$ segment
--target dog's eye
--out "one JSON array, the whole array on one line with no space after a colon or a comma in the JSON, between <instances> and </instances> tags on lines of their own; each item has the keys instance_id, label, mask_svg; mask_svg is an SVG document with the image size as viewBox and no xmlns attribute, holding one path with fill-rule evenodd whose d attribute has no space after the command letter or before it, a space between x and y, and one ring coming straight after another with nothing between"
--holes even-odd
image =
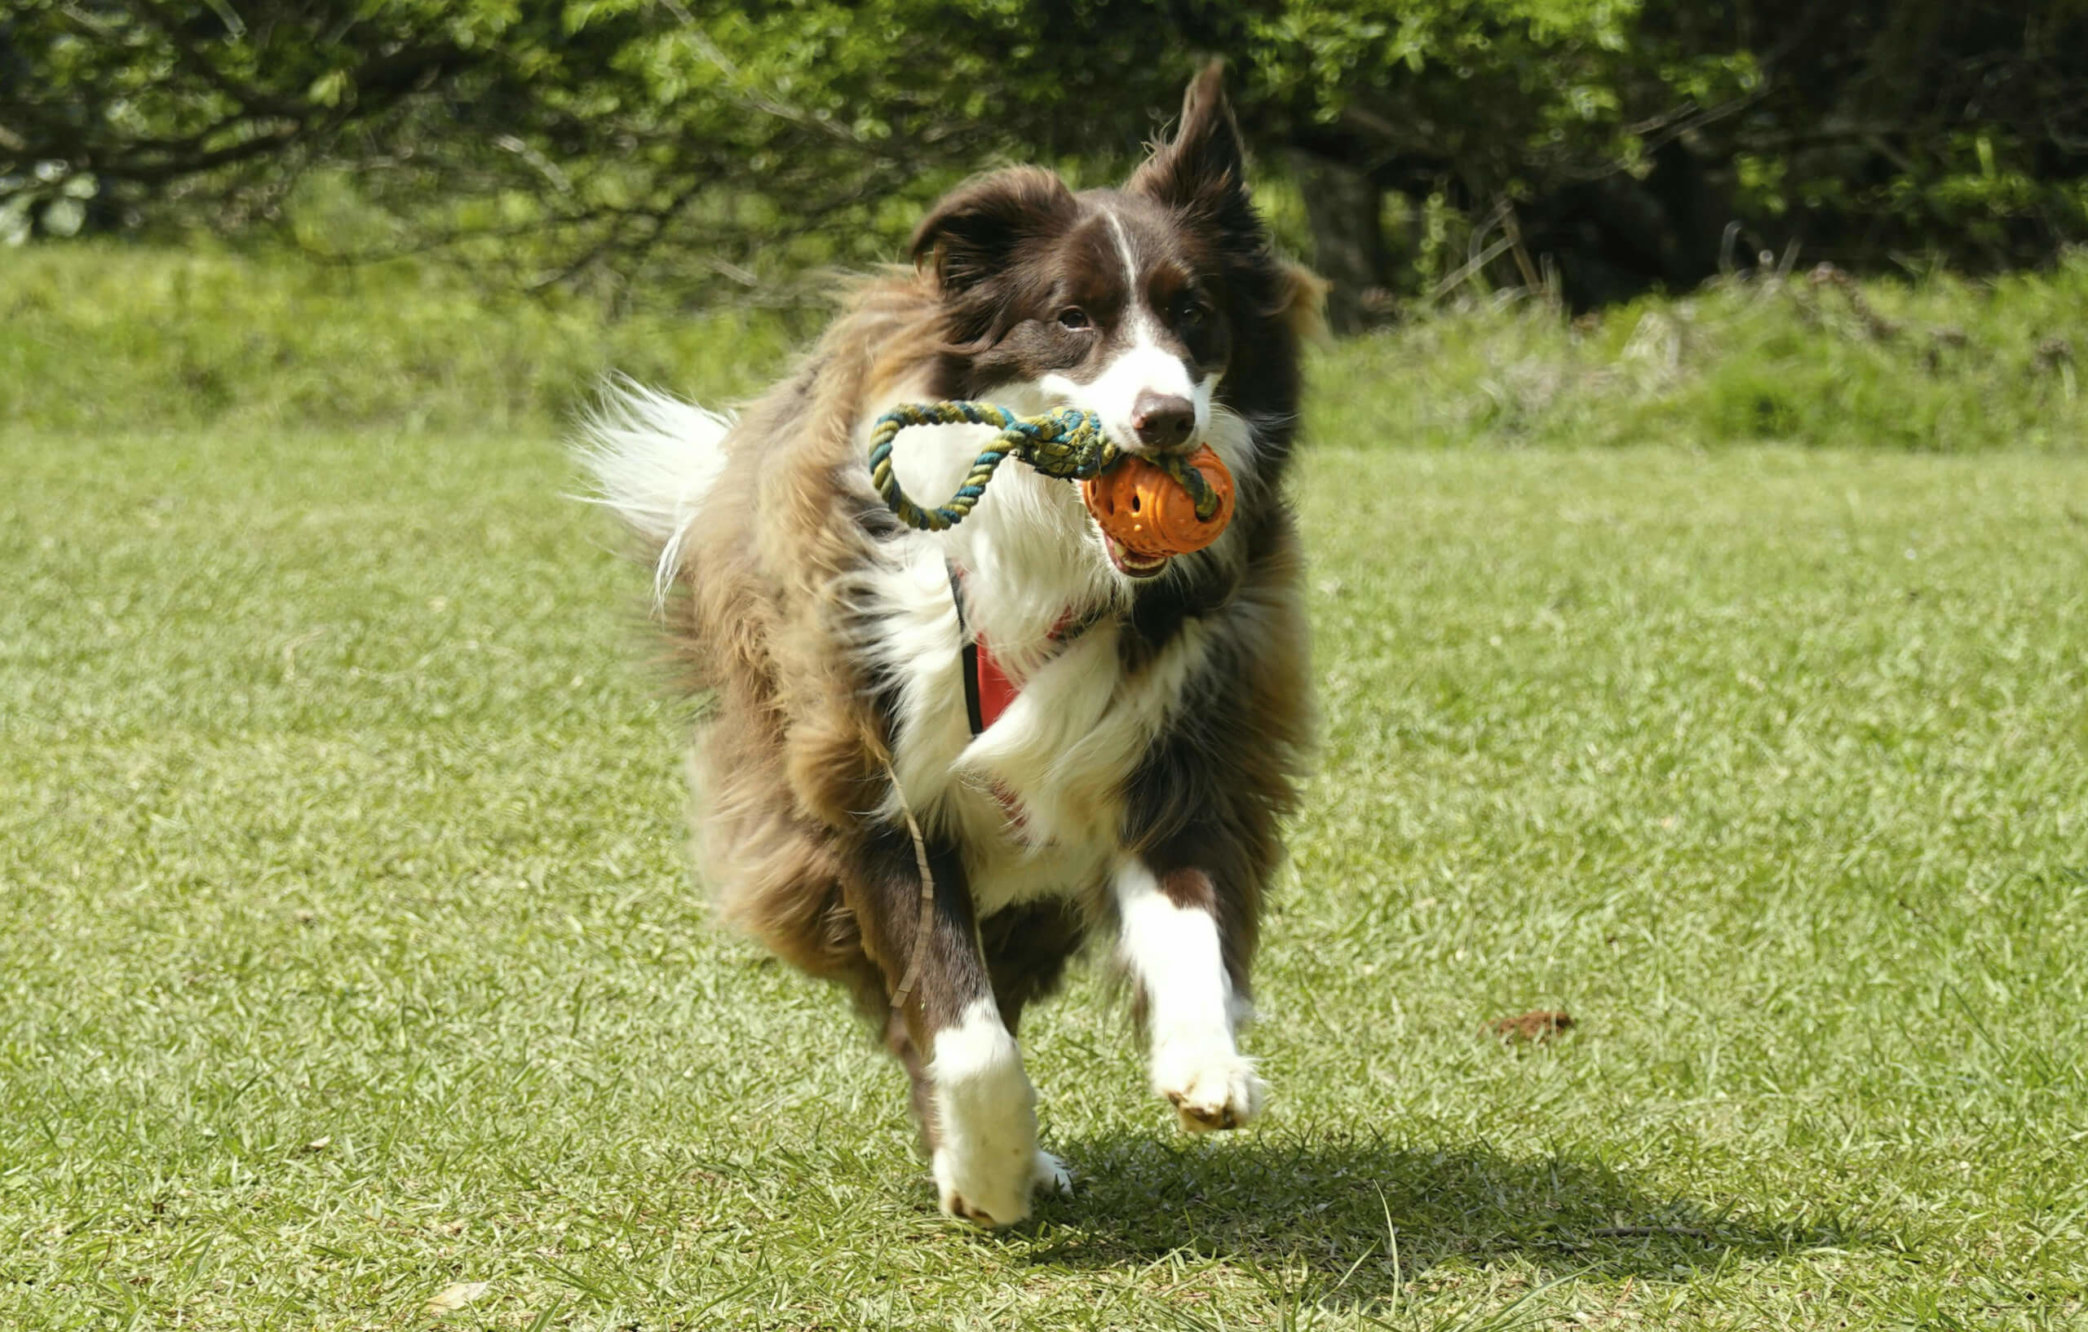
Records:
<instances>
[{"instance_id":1,"label":"dog's eye","mask_svg":"<svg viewBox=\"0 0 2088 1332\"><path fill-rule=\"evenodd\" d=\"M1062 327L1073 330L1085 330L1092 326L1088 314L1078 307L1068 307L1059 313L1058 321Z\"/></svg>"},{"instance_id":2,"label":"dog's eye","mask_svg":"<svg viewBox=\"0 0 2088 1332\"><path fill-rule=\"evenodd\" d=\"M1194 327L1203 324L1210 317L1211 309L1202 297L1192 294L1184 294L1176 298L1174 311L1175 321L1178 325Z\"/></svg>"}]
</instances>

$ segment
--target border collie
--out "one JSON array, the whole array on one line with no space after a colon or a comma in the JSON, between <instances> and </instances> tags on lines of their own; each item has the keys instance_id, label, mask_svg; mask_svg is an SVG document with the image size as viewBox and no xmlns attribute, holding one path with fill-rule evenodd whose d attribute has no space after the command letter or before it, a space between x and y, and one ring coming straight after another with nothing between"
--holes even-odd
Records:
<instances>
[{"instance_id":1,"label":"border collie","mask_svg":"<svg viewBox=\"0 0 2088 1332\"><path fill-rule=\"evenodd\" d=\"M588 458L604 499L643 538L657 571L658 606L692 692L709 697L692 745L700 864L725 917L794 965L847 986L905 1069L943 1210L990 1227L1026 1218L1034 1189L1068 1190L1067 1170L1037 1144L1035 1097L1014 1036L1024 1007L1050 992L1091 932L1111 935L1150 1043L1151 1084L1191 1133L1244 1126L1261 1110L1264 1087L1238 1045L1261 902L1309 744L1311 715L1298 541L1282 492L1300 395L1299 341L1318 319L1318 280L1275 257L1244 183L1241 142L1214 63L1188 89L1178 127L1121 188L1074 192L1047 170L1017 167L975 179L940 201L915 232L912 268L863 281L805 362L735 419L628 386L613 391L590 431ZM1097 413L1113 441L1133 453L1213 446L1237 481L1236 516L1217 543L1192 555L1143 560L1098 530L1074 485L1005 465L963 525L934 535L903 528L871 492L864 457L871 425L896 403L984 398L1030 414L1068 403ZM914 428L898 437L896 467L909 494L937 501L953 491L989 430L961 425Z\"/></svg>"}]
</instances>

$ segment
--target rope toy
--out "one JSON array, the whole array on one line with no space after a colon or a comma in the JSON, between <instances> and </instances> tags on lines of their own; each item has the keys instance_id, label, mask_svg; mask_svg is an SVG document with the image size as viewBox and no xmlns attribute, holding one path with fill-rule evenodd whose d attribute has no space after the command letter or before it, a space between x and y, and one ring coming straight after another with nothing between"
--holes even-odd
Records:
<instances>
[{"instance_id":1,"label":"rope toy","mask_svg":"<svg viewBox=\"0 0 2088 1332\"><path fill-rule=\"evenodd\" d=\"M1000 464L1013 455L1045 476L1084 482L1083 497L1099 526L1127 549L1149 557L1188 553L1212 543L1230 520L1234 499L1232 478L1214 452L1204 445L1191 455L1163 454L1150 459L1126 454L1108 439L1096 414L1069 407L1022 419L997 404L955 400L899 405L876 420L867 457L874 489L894 515L918 531L946 531L970 515ZM942 505L925 510L903 492L891 460L897 433L911 426L962 423L997 427L1000 433L981 451L956 493Z\"/></svg>"}]
</instances>

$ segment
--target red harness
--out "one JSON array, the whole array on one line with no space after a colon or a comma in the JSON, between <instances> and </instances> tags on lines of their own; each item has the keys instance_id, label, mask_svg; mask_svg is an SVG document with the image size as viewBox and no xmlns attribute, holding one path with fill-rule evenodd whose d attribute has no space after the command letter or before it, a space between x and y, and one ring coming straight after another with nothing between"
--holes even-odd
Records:
<instances>
[{"instance_id":1,"label":"red harness","mask_svg":"<svg viewBox=\"0 0 2088 1332\"><path fill-rule=\"evenodd\" d=\"M1018 689L992 653L982 635L969 641L964 646L966 703L971 731L975 737L992 725L1015 699Z\"/></svg>"},{"instance_id":2,"label":"red harness","mask_svg":"<svg viewBox=\"0 0 2088 1332\"><path fill-rule=\"evenodd\" d=\"M953 563L949 567L953 598L963 639L962 651L965 698L970 731L975 738L992 725L1013 703L1020 690L993 654L985 635L972 632L965 610L964 571ZM1070 610L1062 615L1047 636L1054 645L1068 642L1094 623L1096 614L1077 619Z\"/></svg>"}]
</instances>

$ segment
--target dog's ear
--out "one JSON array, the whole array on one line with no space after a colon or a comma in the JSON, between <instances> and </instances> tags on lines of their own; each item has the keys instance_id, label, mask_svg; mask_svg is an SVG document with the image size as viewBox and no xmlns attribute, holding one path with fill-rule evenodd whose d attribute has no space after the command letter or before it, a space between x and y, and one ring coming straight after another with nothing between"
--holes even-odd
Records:
<instances>
[{"instance_id":1,"label":"dog's ear","mask_svg":"<svg viewBox=\"0 0 2088 1332\"><path fill-rule=\"evenodd\" d=\"M1075 207L1071 192L1055 174L1035 166L1003 170L968 182L945 197L917 227L910 250L916 267L931 267L943 292L958 295L1005 268L1015 248L1027 238L1050 231Z\"/></svg>"},{"instance_id":2,"label":"dog's ear","mask_svg":"<svg viewBox=\"0 0 2088 1332\"><path fill-rule=\"evenodd\" d=\"M1224 90L1223 61L1213 60L1193 79L1187 89L1177 130L1135 173L1128 187L1168 206L1187 210L1222 213L1230 206L1246 202L1244 154L1239 130Z\"/></svg>"}]
</instances>

